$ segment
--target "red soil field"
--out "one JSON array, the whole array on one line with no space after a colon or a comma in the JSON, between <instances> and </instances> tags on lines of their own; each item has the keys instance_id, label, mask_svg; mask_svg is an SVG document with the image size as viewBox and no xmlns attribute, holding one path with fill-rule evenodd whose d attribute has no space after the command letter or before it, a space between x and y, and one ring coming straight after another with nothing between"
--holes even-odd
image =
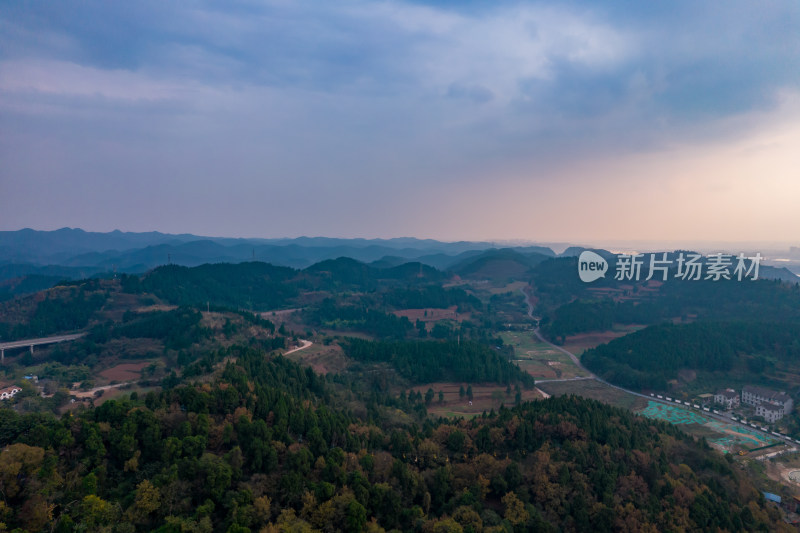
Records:
<instances>
[{"instance_id":1,"label":"red soil field","mask_svg":"<svg viewBox=\"0 0 800 533\"><path fill-rule=\"evenodd\" d=\"M102 377L111 381L129 381L139 379L141 375L140 371L150 363L148 362L140 362L136 363L127 363L119 364L111 368L104 370L99 373Z\"/></svg>"},{"instance_id":2,"label":"red soil field","mask_svg":"<svg viewBox=\"0 0 800 533\"><path fill-rule=\"evenodd\" d=\"M457 306L453 306L445 309L437 308L407 309L393 312L396 316L408 318L412 323L419 319L423 322L433 322L446 319L454 320L459 322L470 317L469 313L457 314Z\"/></svg>"}]
</instances>

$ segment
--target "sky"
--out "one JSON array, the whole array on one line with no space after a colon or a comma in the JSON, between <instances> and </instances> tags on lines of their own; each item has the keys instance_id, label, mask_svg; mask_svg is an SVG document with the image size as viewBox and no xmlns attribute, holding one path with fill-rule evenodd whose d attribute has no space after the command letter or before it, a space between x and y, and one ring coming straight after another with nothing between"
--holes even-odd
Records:
<instances>
[{"instance_id":1,"label":"sky","mask_svg":"<svg viewBox=\"0 0 800 533\"><path fill-rule=\"evenodd\" d=\"M800 243L800 2L786 1L555 2L401 1L134 2L0 1L0 230L78 228L94 231L152 231L250 237L416 237L449 240L509 240L593 242L630 241Z\"/></svg>"}]
</instances>

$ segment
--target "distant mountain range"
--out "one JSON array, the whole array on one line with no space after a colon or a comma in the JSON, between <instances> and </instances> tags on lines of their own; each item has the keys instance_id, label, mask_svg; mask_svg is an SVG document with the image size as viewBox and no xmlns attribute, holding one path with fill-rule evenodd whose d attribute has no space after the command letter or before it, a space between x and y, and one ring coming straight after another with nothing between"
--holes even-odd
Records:
<instances>
[{"instance_id":1,"label":"distant mountain range","mask_svg":"<svg viewBox=\"0 0 800 533\"><path fill-rule=\"evenodd\" d=\"M80 229L63 228L55 231L39 231L30 229L0 232L0 265L59 266L93 273L114 270L132 273L143 272L163 264L172 263L188 266L218 262L262 261L277 265L304 268L320 261L340 257L348 257L364 262L383 261L393 266L413 260L443 269L481 251L493 248L493 244L488 242L443 242L427 239L405 238L381 239L346 239L315 237L268 239L218 238L185 234L173 235L156 232L130 233L115 231L108 233L87 232ZM517 247L517 249L549 256L555 255L551 249L543 246ZM70 271L62 270L61 274L68 275Z\"/></svg>"},{"instance_id":2,"label":"distant mountain range","mask_svg":"<svg viewBox=\"0 0 800 533\"><path fill-rule=\"evenodd\" d=\"M187 266L196 266L208 263L234 263L257 261L302 269L326 260L348 257L377 268L391 268L410 262L417 262L467 278L496 277L520 277L541 261L558 256L548 246L519 246L498 249L492 242L444 242L428 239L404 238L380 239L350 239L314 237L267 239L223 238L154 232L136 233L116 231L105 233L87 232L80 229L64 228L53 231L40 231L26 228L18 231L0 231L0 298L47 288L62 279L77 279L112 273L142 273L169 263ZM764 276L796 281L796 277L786 269L766 269ZM576 256L586 248L570 246L559 256Z\"/></svg>"},{"instance_id":3,"label":"distant mountain range","mask_svg":"<svg viewBox=\"0 0 800 533\"><path fill-rule=\"evenodd\" d=\"M428 239L404 238L382 239L349 239L314 237L267 239L221 238L185 234L175 235L156 232L138 233L115 231L107 233L87 232L80 229L63 228L55 231L20 230L0 232L0 286L9 280L17 280L12 285L24 277L39 276L39 285L46 284L48 279L83 278L112 272L141 273L168 263L191 266L208 263L258 261L296 268L304 268L324 260L346 257L385 268L415 261L444 270L493 248L493 242L444 242ZM521 253L552 257L556 255L550 248L542 246L515 247Z\"/></svg>"}]
</instances>

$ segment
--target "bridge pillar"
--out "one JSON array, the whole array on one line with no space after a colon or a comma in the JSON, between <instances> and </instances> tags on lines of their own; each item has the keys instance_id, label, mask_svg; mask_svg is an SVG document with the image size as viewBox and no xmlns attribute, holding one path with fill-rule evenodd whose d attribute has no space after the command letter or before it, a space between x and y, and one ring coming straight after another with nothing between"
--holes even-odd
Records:
<instances>
[{"instance_id":1,"label":"bridge pillar","mask_svg":"<svg viewBox=\"0 0 800 533\"><path fill-rule=\"evenodd\" d=\"M0 348L0 364L4 364L4 348Z\"/></svg>"},{"instance_id":2,"label":"bridge pillar","mask_svg":"<svg viewBox=\"0 0 800 533\"><path fill-rule=\"evenodd\" d=\"M30 354L33 355L34 353L34 345L32 345L34 344L30 345Z\"/></svg>"}]
</instances>

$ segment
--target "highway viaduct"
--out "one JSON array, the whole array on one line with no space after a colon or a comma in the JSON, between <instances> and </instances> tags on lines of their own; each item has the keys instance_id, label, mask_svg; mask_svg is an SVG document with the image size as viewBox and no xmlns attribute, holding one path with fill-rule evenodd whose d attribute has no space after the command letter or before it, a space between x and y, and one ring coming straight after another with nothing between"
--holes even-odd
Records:
<instances>
[{"instance_id":1,"label":"highway viaduct","mask_svg":"<svg viewBox=\"0 0 800 533\"><path fill-rule=\"evenodd\" d=\"M86 333L78 333L72 334L55 336L40 338L22 340L0 343L0 364L4 364L5 349L8 349L29 347L31 354L33 354L34 346L44 345L75 340L86 335Z\"/></svg>"}]
</instances>

